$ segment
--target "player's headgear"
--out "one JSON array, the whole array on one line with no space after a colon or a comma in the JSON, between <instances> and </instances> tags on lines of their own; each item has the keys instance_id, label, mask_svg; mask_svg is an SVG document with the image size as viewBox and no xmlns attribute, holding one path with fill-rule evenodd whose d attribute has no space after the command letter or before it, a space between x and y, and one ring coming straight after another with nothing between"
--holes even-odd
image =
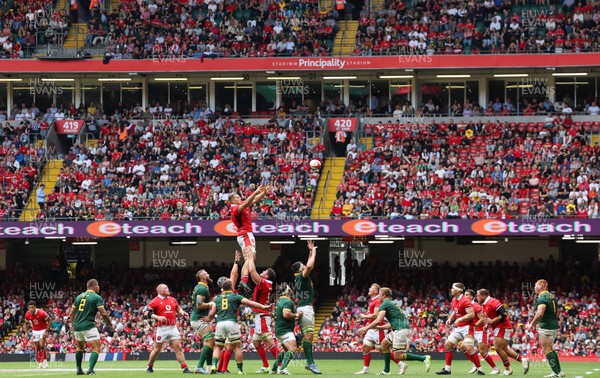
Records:
<instances>
[{"instance_id":1,"label":"player's headgear","mask_svg":"<svg viewBox=\"0 0 600 378\"><path fill-rule=\"evenodd\" d=\"M452 287L453 289L458 291L463 292L465 291L465 285L459 282L455 282L457 283L453 283Z\"/></svg>"},{"instance_id":2,"label":"player's headgear","mask_svg":"<svg viewBox=\"0 0 600 378\"><path fill-rule=\"evenodd\" d=\"M223 284L228 280L228 278L224 276L220 277L217 281L217 284L219 288L222 288Z\"/></svg>"},{"instance_id":3,"label":"player's headgear","mask_svg":"<svg viewBox=\"0 0 600 378\"><path fill-rule=\"evenodd\" d=\"M292 264L292 270L295 272L299 272L300 270L303 265L303 263L299 261L298 261Z\"/></svg>"}]
</instances>

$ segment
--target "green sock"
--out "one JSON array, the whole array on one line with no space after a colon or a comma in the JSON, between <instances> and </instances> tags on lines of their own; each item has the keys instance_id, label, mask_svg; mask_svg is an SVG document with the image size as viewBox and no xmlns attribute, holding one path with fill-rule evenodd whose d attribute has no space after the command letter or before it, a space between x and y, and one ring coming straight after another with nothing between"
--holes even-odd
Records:
<instances>
[{"instance_id":1,"label":"green sock","mask_svg":"<svg viewBox=\"0 0 600 378\"><path fill-rule=\"evenodd\" d=\"M83 359L83 351L76 351L76 355L75 353L76 359L76 364L78 372L80 370L81 370L82 363Z\"/></svg>"},{"instance_id":2,"label":"green sock","mask_svg":"<svg viewBox=\"0 0 600 378\"><path fill-rule=\"evenodd\" d=\"M552 351L548 353L547 352L546 356L550 366L552 370L555 374L559 374L561 371L560 363L558 357L557 353L554 351Z\"/></svg>"},{"instance_id":3,"label":"green sock","mask_svg":"<svg viewBox=\"0 0 600 378\"><path fill-rule=\"evenodd\" d=\"M212 366L216 368L218 365L219 358L217 358L213 357L212 360Z\"/></svg>"},{"instance_id":4,"label":"green sock","mask_svg":"<svg viewBox=\"0 0 600 378\"><path fill-rule=\"evenodd\" d=\"M97 352L92 352L90 357L89 364L89 370L87 371L93 371L98 359L98 355L99 356Z\"/></svg>"},{"instance_id":5,"label":"green sock","mask_svg":"<svg viewBox=\"0 0 600 378\"><path fill-rule=\"evenodd\" d=\"M243 371L243 363L237 363L237 365L238 371L244 372Z\"/></svg>"},{"instance_id":6,"label":"green sock","mask_svg":"<svg viewBox=\"0 0 600 378\"><path fill-rule=\"evenodd\" d=\"M422 361L420 362L425 361L426 357L424 356L419 355L411 353L405 353L405 360L411 360Z\"/></svg>"},{"instance_id":7,"label":"green sock","mask_svg":"<svg viewBox=\"0 0 600 378\"><path fill-rule=\"evenodd\" d=\"M213 349L209 346L205 345L202 349L200 357L197 366L197 368L201 368L203 367L205 362L210 361L211 355L212 357Z\"/></svg>"},{"instance_id":8,"label":"green sock","mask_svg":"<svg viewBox=\"0 0 600 378\"><path fill-rule=\"evenodd\" d=\"M383 352L384 358L384 372L388 373L390 372L390 368L391 356L389 351L387 352Z\"/></svg>"},{"instance_id":9,"label":"green sock","mask_svg":"<svg viewBox=\"0 0 600 378\"><path fill-rule=\"evenodd\" d=\"M275 361L273 367L272 365L271 371L277 371L279 364L282 363L285 352L282 350L278 355Z\"/></svg>"},{"instance_id":10,"label":"green sock","mask_svg":"<svg viewBox=\"0 0 600 378\"><path fill-rule=\"evenodd\" d=\"M281 368L282 370L287 368L287 366L293 357L293 353L291 351L287 351L284 356Z\"/></svg>"},{"instance_id":11,"label":"green sock","mask_svg":"<svg viewBox=\"0 0 600 378\"><path fill-rule=\"evenodd\" d=\"M302 344L306 358L308 364L314 364L313 356L313 352L312 348L313 346L311 342L306 340L304 340Z\"/></svg>"}]
</instances>

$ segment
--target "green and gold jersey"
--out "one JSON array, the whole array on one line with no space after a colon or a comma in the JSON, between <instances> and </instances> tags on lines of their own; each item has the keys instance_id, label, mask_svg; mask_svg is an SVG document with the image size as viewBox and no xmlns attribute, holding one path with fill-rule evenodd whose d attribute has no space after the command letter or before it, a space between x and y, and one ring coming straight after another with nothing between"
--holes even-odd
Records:
<instances>
[{"instance_id":1,"label":"green and gold jersey","mask_svg":"<svg viewBox=\"0 0 600 378\"><path fill-rule=\"evenodd\" d=\"M231 291L225 291L218 295L214 300L216 307L217 323L224 321L232 321L237 322L237 313L242 301L244 298L243 296L236 294Z\"/></svg>"},{"instance_id":2,"label":"green and gold jersey","mask_svg":"<svg viewBox=\"0 0 600 378\"><path fill-rule=\"evenodd\" d=\"M546 307L545 311L539 322L539 327L543 329L554 330L559 328L558 323L558 314L557 316L558 306L557 301L555 295L548 292L549 291L544 291L538 295L536 303L536 308L543 303Z\"/></svg>"},{"instance_id":3,"label":"green and gold jersey","mask_svg":"<svg viewBox=\"0 0 600 378\"><path fill-rule=\"evenodd\" d=\"M295 319L286 319L283 315L285 309L289 309L293 314L295 311L293 301L289 297L281 296L278 301L276 305L275 316L275 333L276 337L280 337L290 332L294 333L293 332L295 327Z\"/></svg>"},{"instance_id":4,"label":"green and gold jersey","mask_svg":"<svg viewBox=\"0 0 600 378\"><path fill-rule=\"evenodd\" d=\"M103 307L103 300L98 294L91 290L89 290L76 297L74 302L72 311L76 312L74 323L74 331L86 331L96 327L96 316L100 307Z\"/></svg>"},{"instance_id":5,"label":"green and gold jersey","mask_svg":"<svg viewBox=\"0 0 600 378\"><path fill-rule=\"evenodd\" d=\"M404 329L410 329L410 323L397 303L394 302L390 299L386 299L379 307L379 311L385 311L385 317L391 326L394 331Z\"/></svg>"},{"instance_id":6,"label":"green and gold jersey","mask_svg":"<svg viewBox=\"0 0 600 378\"><path fill-rule=\"evenodd\" d=\"M208 303L211 299L208 287L205 283L199 282L197 286L194 288L192 296L193 305L193 309L191 317L191 321L199 320L209 314L210 308L198 309L197 306L203 303Z\"/></svg>"},{"instance_id":7,"label":"green and gold jersey","mask_svg":"<svg viewBox=\"0 0 600 378\"><path fill-rule=\"evenodd\" d=\"M309 276L304 278L301 272L295 274L295 289L297 297L299 302L297 307L301 307L309 305L312 306L314 302L314 294L312 282Z\"/></svg>"}]
</instances>

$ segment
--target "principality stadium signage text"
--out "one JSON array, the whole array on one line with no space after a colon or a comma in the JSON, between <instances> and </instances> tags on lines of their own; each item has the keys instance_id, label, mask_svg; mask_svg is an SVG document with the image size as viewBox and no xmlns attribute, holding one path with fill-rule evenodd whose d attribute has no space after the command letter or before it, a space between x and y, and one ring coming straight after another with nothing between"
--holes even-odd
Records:
<instances>
[{"instance_id":1,"label":"principality stadium signage text","mask_svg":"<svg viewBox=\"0 0 600 378\"><path fill-rule=\"evenodd\" d=\"M469 220L292 220L288 221L276 220L259 220L254 222L254 236L300 236L304 235L325 236L368 236L373 235L406 236L534 236L567 235L600 236L600 219L550 219L539 223L525 220L499 220L495 219ZM0 222L0 238L84 237L110 238L115 237L157 237L180 236L214 237L225 236L236 236L236 228L230 220L205 220L201 221L129 221L124 222L102 221L88 222L66 221L22 222Z\"/></svg>"}]
</instances>

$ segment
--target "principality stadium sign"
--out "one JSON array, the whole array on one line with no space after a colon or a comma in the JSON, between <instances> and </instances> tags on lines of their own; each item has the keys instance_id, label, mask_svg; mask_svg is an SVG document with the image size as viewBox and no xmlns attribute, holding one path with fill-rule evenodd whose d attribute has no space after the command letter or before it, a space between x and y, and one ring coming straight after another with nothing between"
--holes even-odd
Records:
<instances>
[{"instance_id":1,"label":"principality stadium sign","mask_svg":"<svg viewBox=\"0 0 600 378\"><path fill-rule=\"evenodd\" d=\"M536 236L567 235L600 236L600 219L550 219L542 221L484 219L480 220L365 220L274 220L258 220L253 223L255 236L300 236L304 235L337 237L352 236L362 237L374 235L403 236ZM63 221L23 222L0 222L0 238L85 237L110 238L121 237L154 237L187 236L205 237L236 236L237 229L230 220L210 220L190 221L97 221L93 222Z\"/></svg>"}]
</instances>

